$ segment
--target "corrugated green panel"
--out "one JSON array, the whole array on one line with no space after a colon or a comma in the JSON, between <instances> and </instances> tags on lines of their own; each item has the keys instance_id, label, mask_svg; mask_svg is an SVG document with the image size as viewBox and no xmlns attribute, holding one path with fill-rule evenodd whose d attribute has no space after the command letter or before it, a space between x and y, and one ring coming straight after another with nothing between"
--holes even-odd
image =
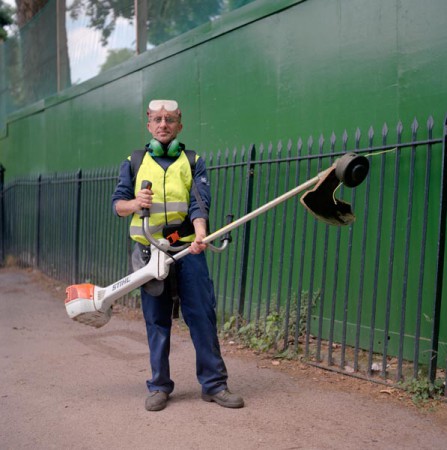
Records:
<instances>
[{"instance_id":1,"label":"corrugated green panel","mask_svg":"<svg viewBox=\"0 0 447 450\"><path fill-rule=\"evenodd\" d=\"M144 143L148 141L147 138L145 106L146 103L142 88L142 72L136 72L125 78L120 79L116 82L105 86L103 90L103 100L104 108L102 112L103 122L103 127L109 131L103 136L97 156L96 164L92 164L91 167L110 167L115 165L128 156L133 149L141 148Z\"/></svg>"},{"instance_id":2,"label":"corrugated green panel","mask_svg":"<svg viewBox=\"0 0 447 450\"><path fill-rule=\"evenodd\" d=\"M78 136L74 132L74 128L68 124L73 125L72 116L73 102L62 102L46 110L45 114L41 114L45 117L45 129L47 137L47 144L44 149L43 153L47 167L52 167L52 171L56 171L60 172L70 170L74 170L80 167L79 154L74 153L72 147L72 143L77 141Z\"/></svg>"},{"instance_id":3,"label":"corrugated green panel","mask_svg":"<svg viewBox=\"0 0 447 450\"><path fill-rule=\"evenodd\" d=\"M116 166L120 160L128 156L133 148L140 146L145 130L145 118L141 117L142 98L135 95L135 91L140 91L140 73L134 73L130 78L132 82L127 78L122 78L113 84L109 84L67 101L57 103L41 112L10 124L9 129L9 137L22 148L28 148L26 143L28 139L33 141L34 148L39 149L39 157L30 161L28 154L22 153L27 163L18 165L21 170L32 174L35 170L44 171L66 171L84 168Z\"/></svg>"},{"instance_id":4,"label":"corrugated green panel","mask_svg":"<svg viewBox=\"0 0 447 450\"><path fill-rule=\"evenodd\" d=\"M46 173L50 168L46 163L46 148L47 136L45 124L45 117L41 112L27 116L23 120L11 122L8 128L8 139L0 141L0 162L5 166L7 179L12 179L18 175Z\"/></svg>"}]
</instances>

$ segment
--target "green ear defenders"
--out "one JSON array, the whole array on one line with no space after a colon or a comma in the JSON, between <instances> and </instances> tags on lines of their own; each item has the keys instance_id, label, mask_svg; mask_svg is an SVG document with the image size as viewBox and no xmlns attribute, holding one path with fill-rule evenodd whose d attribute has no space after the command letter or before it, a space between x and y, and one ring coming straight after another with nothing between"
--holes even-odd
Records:
<instances>
[{"instance_id":1,"label":"green ear defenders","mask_svg":"<svg viewBox=\"0 0 447 450\"><path fill-rule=\"evenodd\" d=\"M176 157L180 155L181 150L181 146L180 142L176 139L170 142L170 143L167 147L162 145L157 139L152 139L149 144L148 150L151 156L163 156Z\"/></svg>"}]
</instances>

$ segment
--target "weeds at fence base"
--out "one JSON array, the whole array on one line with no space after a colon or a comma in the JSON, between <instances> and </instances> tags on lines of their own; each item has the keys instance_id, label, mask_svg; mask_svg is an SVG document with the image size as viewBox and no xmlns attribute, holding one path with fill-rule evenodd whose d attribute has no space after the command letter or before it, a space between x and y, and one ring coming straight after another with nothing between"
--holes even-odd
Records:
<instances>
[{"instance_id":1,"label":"weeds at fence base","mask_svg":"<svg viewBox=\"0 0 447 450\"><path fill-rule=\"evenodd\" d=\"M399 383L398 386L403 389L409 393L414 404L418 406L423 405L427 403L431 400L439 401L442 400L445 387L442 379L436 379L432 384L429 379L425 377L422 377L417 379L413 378L408 380L404 382Z\"/></svg>"},{"instance_id":2,"label":"weeds at fence base","mask_svg":"<svg viewBox=\"0 0 447 450\"><path fill-rule=\"evenodd\" d=\"M249 322L242 317L231 316L225 323L221 332L221 337L227 341L233 341L238 344L257 353L264 353L274 360L296 360L323 369L387 386L397 391L408 394L415 405L422 407L424 403L440 401L444 399L446 373L444 369L438 369L438 377L434 383L430 382L422 365L417 379L414 378L414 363L410 361L399 362L397 357L388 356L384 362L382 354L374 354L372 360L368 351L324 340L308 333L307 321L309 307L313 310L316 306L319 294L314 294L309 306L307 293L303 293L300 314L296 317L296 309L288 312L289 323L287 340L284 335L284 324L287 316L282 308L279 312L272 312L255 322Z\"/></svg>"},{"instance_id":3,"label":"weeds at fence base","mask_svg":"<svg viewBox=\"0 0 447 450\"><path fill-rule=\"evenodd\" d=\"M306 332L309 308L313 311L320 296L320 291L316 291L309 300L309 292L302 292L300 300L300 312L297 316L297 303L296 299L292 299L289 309L285 307L280 308L279 311L272 311L255 321L248 321L242 317L231 316L223 326L222 337L227 338L235 339L247 347L254 350L264 352L273 352L276 357L283 357L289 359L296 358L298 354L296 350L298 346L294 350L291 348L294 344L297 337L300 339ZM287 337L285 334L285 323L288 322L287 333Z\"/></svg>"}]
</instances>

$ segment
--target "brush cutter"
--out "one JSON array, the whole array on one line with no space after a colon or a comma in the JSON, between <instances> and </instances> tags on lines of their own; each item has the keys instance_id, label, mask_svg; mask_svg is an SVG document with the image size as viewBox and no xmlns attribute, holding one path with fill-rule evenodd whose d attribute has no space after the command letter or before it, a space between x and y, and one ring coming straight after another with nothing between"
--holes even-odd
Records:
<instances>
[{"instance_id":1,"label":"brush cutter","mask_svg":"<svg viewBox=\"0 0 447 450\"><path fill-rule=\"evenodd\" d=\"M220 252L224 250L231 239L230 232L240 226L264 213L283 202L304 191L315 186L301 197L301 202L317 219L329 224L338 226L350 224L356 219L349 204L335 197L335 191L341 182L348 187L357 187L366 177L369 170L369 162L367 158L353 153L347 153L335 161L331 167L321 172L313 178L240 218L228 224L206 237L203 241L211 250ZM169 266L189 253L189 244L179 247L172 247L167 239L156 239L149 233L149 209L142 212L142 223L143 231L151 245L151 256L149 262L141 268L110 285L106 287L100 287L89 283L67 286L65 305L68 316L78 322L98 328L103 326L110 320L112 313L112 306L115 301L137 288L153 280L164 280L169 274ZM210 244L218 238L224 243L219 247ZM149 182L143 182L143 188L152 186Z\"/></svg>"}]
</instances>

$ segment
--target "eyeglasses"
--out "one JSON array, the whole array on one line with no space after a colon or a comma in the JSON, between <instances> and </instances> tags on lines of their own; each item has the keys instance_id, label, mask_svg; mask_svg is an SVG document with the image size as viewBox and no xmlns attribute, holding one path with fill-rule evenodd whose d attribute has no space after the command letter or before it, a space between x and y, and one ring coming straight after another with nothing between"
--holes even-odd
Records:
<instances>
[{"instance_id":1,"label":"eyeglasses","mask_svg":"<svg viewBox=\"0 0 447 450\"><path fill-rule=\"evenodd\" d=\"M169 117L159 117L149 118L149 121L158 124L162 124L160 123L164 120L166 124L170 125L178 122L178 119L171 117L167 116Z\"/></svg>"},{"instance_id":2,"label":"eyeglasses","mask_svg":"<svg viewBox=\"0 0 447 450\"><path fill-rule=\"evenodd\" d=\"M178 110L178 104L176 101L172 100L153 100L148 104L148 109L152 111L159 111L164 108L167 111L172 112Z\"/></svg>"}]
</instances>

